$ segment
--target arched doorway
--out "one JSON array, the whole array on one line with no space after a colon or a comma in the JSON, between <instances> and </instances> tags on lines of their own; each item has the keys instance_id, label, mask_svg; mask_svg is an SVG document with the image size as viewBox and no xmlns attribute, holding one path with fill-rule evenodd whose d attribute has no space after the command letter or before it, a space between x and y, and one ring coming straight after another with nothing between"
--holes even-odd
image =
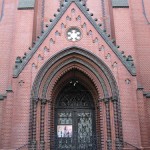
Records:
<instances>
[{"instance_id":1,"label":"arched doorway","mask_svg":"<svg viewBox=\"0 0 150 150\"><path fill-rule=\"evenodd\" d=\"M88 90L77 80L79 79L72 78L69 83L63 87L59 94L58 93L57 100L55 106L55 135L57 139L55 141L55 149L60 150L66 150L73 149L75 150L96 149L96 133L95 128L96 130L95 121L95 114L93 100L92 96Z\"/></svg>"},{"instance_id":2,"label":"arched doorway","mask_svg":"<svg viewBox=\"0 0 150 150\"><path fill-rule=\"evenodd\" d=\"M82 150L84 149L83 141L78 140L78 136L81 139L78 127L78 117L80 122L82 117L77 114L81 112L85 115L86 111L82 111L86 109L89 116L86 120L90 120L92 117L92 123L87 126L90 132L87 139L91 136L93 141L92 143L93 149L97 150L108 149L114 149L118 150L122 149L123 145L122 125L121 118L120 104L119 95L118 89L116 81L112 72L104 62L96 56L91 53L87 50L75 47L71 47L61 51L47 61L39 71L34 81L32 90L31 95L30 116L29 133L29 149L39 149L43 150L45 149L56 150L60 148L60 150L67 150L60 145L62 144L61 141L65 141L70 142L70 146L75 150L81 149ZM72 108L71 106L61 106L61 97L66 96L62 94L64 94L66 89L67 89L71 86L71 82L77 86L81 90L74 90L80 93L85 93L83 91L87 91L86 95L89 95L89 101L90 105L81 104L81 108L78 106ZM70 125L67 130L72 130L72 137L68 140L61 132L62 126L58 131L59 122L58 123L59 117L62 118L60 113L66 113L66 109L70 113L71 111L72 123L72 128L70 124L61 124L64 125ZM71 99L74 99L79 96L72 95ZM71 138L75 138L72 143ZM90 143L86 145L90 147ZM90 148L84 148L86 149L90 150ZM68 89L68 95L70 92ZM82 102L81 98L79 102ZM69 119L69 114L67 114L67 115ZM66 130L68 128L63 128ZM84 134L87 132L83 132ZM69 136L71 136L69 132ZM93 138L95 135L95 139ZM74 113L73 108L75 111Z\"/></svg>"}]
</instances>

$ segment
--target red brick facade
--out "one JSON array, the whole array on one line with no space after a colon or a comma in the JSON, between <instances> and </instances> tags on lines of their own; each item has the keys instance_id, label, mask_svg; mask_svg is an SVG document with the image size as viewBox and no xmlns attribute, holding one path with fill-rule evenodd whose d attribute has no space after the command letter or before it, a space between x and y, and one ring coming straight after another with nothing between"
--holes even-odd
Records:
<instances>
[{"instance_id":1,"label":"red brick facade","mask_svg":"<svg viewBox=\"0 0 150 150\"><path fill-rule=\"evenodd\" d=\"M53 0L37 0L33 8L24 7L19 9L19 4L21 0L0 0L0 150L18 149L41 149L43 150L54 149L55 123L55 105L60 91L75 77L92 94L95 111L95 129L98 136L97 150L108 150L135 149L150 150L150 108L150 58L149 54L150 46L150 0L128 0L129 6L113 6L112 0L80 0L69 0L65 1ZM81 33L81 39L74 42L67 39L67 30L73 27L78 29Z\"/></svg>"}]
</instances>

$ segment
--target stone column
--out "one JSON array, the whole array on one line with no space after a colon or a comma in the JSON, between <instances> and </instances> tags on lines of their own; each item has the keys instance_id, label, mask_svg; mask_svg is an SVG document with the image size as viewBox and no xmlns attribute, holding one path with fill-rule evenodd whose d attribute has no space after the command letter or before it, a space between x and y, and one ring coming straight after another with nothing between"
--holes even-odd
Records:
<instances>
[{"instance_id":1,"label":"stone column","mask_svg":"<svg viewBox=\"0 0 150 150\"><path fill-rule=\"evenodd\" d=\"M36 97L37 98L33 98L35 97L31 98L30 114L30 118L29 131L29 150L36 150L36 119L37 105L39 99Z\"/></svg>"},{"instance_id":2,"label":"stone column","mask_svg":"<svg viewBox=\"0 0 150 150\"><path fill-rule=\"evenodd\" d=\"M40 122L40 150L44 150L45 148L44 134L44 129L45 115L45 106L47 102L47 100L45 99L41 99L41 109Z\"/></svg>"},{"instance_id":3,"label":"stone column","mask_svg":"<svg viewBox=\"0 0 150 150\"><path fill-rule=\"evenodd\" d=\"M112 142L111 129L110 115L110 98L104 98L104 100L106 111L106 118L107 132L107 150L112 150Z\"/></svg>"},{"instance_id":4,"label":"stone column","mask_svg":"<svg viewBox=\"0 0 150 150\"><path fill-rule=\"evenodd\" d=\"M98 125L100 134L97 134L96 136L97 140L96 138L97 142L97 145L98 149L104 149L104 131L103 127L104 129L103 125L104 127L103 122L103 99L99 98L97 102L97 108L98 110L97 115L99 115L99 118L96 119L99 119L99 127Z\"/></svg>"},{"instance_id":5,"label":"stone column","mask_svg":"<svg viewBox=\"0 0 150 150\"><path fill-rule=\"evenodd\" d=\"M117 97L113 97L112 99L114 112L114 117L115 131L115 135L116 139L115 140L116 150L120 150L123 146L123 142L122 127L122 121L121 116L120 103Z\"/></svg>"}]
</instances>

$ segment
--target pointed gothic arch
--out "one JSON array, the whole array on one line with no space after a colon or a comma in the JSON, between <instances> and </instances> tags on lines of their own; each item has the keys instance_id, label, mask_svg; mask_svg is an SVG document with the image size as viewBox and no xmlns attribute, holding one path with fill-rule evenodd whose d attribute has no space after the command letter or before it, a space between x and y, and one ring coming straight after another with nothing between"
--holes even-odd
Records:
<instances>
[{"instance_id":1,"label":"pointed gothic arch","mask_svg":"<svg viewBox=\"0 0 150 150\"><path fill-rule=\"evenodd\" d=\"M107 147L107 149L111 149L114 144L116 149L121 149L123 142L122 129L121 114L120 107L119 94L116 82L112 72L103 61L89 51L82 48L76 47L71 47L63 50L58 53L48 60L40 70L37 75L34 81L31 94L30 126L29 131L29 142L31 147L36 149L37 141L39 145L42 150L46 146L49 148L54 149L53 145L54 143L54 133L48 128L52 127L54 131L55 102L57 98L56 97L61 89L62 88L58 88L62 84L73 78L74 70L78 71L77 79L79 79L86 87L90 87L89 91L95 91L91 93L93 95L96 119L96 130L100 137L100 148ZM39 121L40 127L37 127L37 120ZM114 127L115 133L110 132ZM112 122L115 124L112 127ZM104 127L105 128L107 132L104 131ZM44 131L47 130L49 134ZM111 140L115 138L115 141ZM107 141L107 145L105 144Z\"/></svg>"}]
</instances>

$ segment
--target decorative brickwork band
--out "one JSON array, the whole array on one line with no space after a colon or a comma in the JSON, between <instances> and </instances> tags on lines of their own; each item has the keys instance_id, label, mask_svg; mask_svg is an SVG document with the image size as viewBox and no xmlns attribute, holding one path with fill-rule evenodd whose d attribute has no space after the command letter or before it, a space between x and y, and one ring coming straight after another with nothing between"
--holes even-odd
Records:
<instances>
[{"instance_id":1,"label":"decorative brickwork band","mask_svg":"<svg viewBox=\"0 0 150 150\"><path fill-rule=\"evenodd\" d=\"M49 134L49 144L50 146L49 145L50 149L53 149L51 150L55 149L55 140L54 125L54 104L52 100L49 100L48 103L49 118L48 122L49 126L48 128Z\"/></svg>"},{"instance_id":2,"label":"decorative brickwork band","mask_svg":"<svg viewBox=\"0 0 150 150\"><path fill-rule=\"evenodd\" d=\"M106 15L105 4L104 0L101 0L102 10L102 17L104 18L103 21L104 29L106 29L106 20L105 19Z\"/></svg>"},{"instance_id":3,"label":"decorative brickwork band","mask_svg":"<svg viewBox=\"0 0 150 150\"><path fill-rule=\"evenodd\" d=\"M100 141L100 148L103 149L104 149L104 137L103 124L103 109L102 105L104 104L102 104L103 102L99 97L98 102L98 108L99 112L100 126L100 138L101 136Z\"/></svg>"},{"instance_id":4,"label":"decorative brickwork band","mask_svg":"<svg viewBox=\"0 0 150 150\"><path fill-rule=\"evenodd\" d=\"M42 31L44 31L44 17L45 5L45 0L42 0L42 15L41 13L42 17L41 28Z\"/></svg>"},{"instance_id":5,"label":"decorative brickwork band","mask_svg":"<svg viewBox=\"0 0 150 150\"><path fill-rule=\"evenodd\" d=\"M47 101L48 105L48 137L49 135L48 142L48 147L52 146L50 145L51 135L51 102L52 104L51 100L49 100Z\"/></svg>"},{"instance_id":6,"label":"decorative brickwork band","mask_svg":"<svg viewBox=\"0 0 150 150\"><path fill-rule=\"evenodd\" d=\"M112 140L111 133L111 128L110 115L110 98L104 98L104 100L106 111L106 118L107 132L107 150L111 150L112 148L112 143L111 138Z\"/></svg>"},{"instance_id":7,"label":"decorative brickwork band","mask_svg":"<svg viewBox=\"0 0 150 150\"><path fill-rule=\"evenodd\" d=\"M37 107L37 103L39 99L37 98L31 98L30 114L30 118L29 131L29 149L36 150L36 117Z\"/></svg>"},{"instance_id":8,"label":"decorative brickwork band","mask_svg":"<svg viewBox=\"0 0 150 150\"><path fill-rule=\"evenodd\" d=\"M45 118L44 120L45 116L45 106L47 102L47 100L45 99L41 99L41 111L40 124L40 150L44 150L45 148L44 134L44 124Z\"/></svg>"},{"instance_id":9,"label":"decorative brickwork band","mask_svg":"<svg viewBox=\"0 0 150 150\"><path fill-rule=\"evenodd\" d=\"M114 116L115 130L115 134L116 138L115 142L116 146L116 150L120 150L123 146L123 142L122 127L122 121L121 116L120 103L117 97L116 97L112 98L112 99L114 110Z\"/></svg>"}]
</instances>

